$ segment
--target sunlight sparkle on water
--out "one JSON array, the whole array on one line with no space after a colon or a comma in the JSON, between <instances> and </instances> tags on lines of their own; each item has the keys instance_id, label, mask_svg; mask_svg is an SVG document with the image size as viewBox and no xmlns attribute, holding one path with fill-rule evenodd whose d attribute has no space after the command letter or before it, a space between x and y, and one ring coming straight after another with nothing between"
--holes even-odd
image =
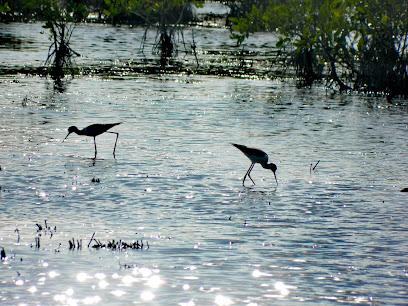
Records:
<instances>
[{"instance_id":1,"label":"sunlight sparkle on water","mask_svg":"<svg viewBox=\"0 0 408 306\"><path fill-rule=\"evenodd\" d=\"M258 270L254 270L252 274L253 277L259 277L263 274Z\"/></svg>"},{"instance_id":2,"label":"sunlight sparkle on water","mask_svg":"<svg viewBox=\"0 0 408 306\"><path fill-rule=\"evenodd\" d=\"M36 191L37 195L41 198L47 198L48 194L46 192L42 191Z\"/></svg>"},{"instance_id":3,"label":"sunlight sparkle on water","mask_svg":"<svg viewBox=\"0 0 408 306\"><path fill-rule=\"evenodd\" d=\"M135 268L132 273L133 275L137 275L141 274L143 278L144 277L147 277L153 274L153 271L152 270L148 268L143 267L141 268Z\"/></svg>"},{"instance_id":4,"label":"sunlight sparkle on water","mask_svg":"<svg viewBox=\"0 0 408 306\"><path fill-rule=\"evenodd\" d=\"M48 274L49 277L51 278L55 278L55 277L60 275L58 272L54 271L50 271Z\"/></svg>"},{"instance_id":5,"label":"sunlight sparkle on water","mask_svg":"<svg viewBox=\"0 0 408 306\"><path fill-rule=\"evenodd\" d=\"M96 279L102 280L106 278L106 275L103 273L96 273L95 276Z\"/></svg>"},{"instance_id":6,"label":"sunlight sparkle on water","mask_svg":"<svg viewBox=\"0 0 408 306\"><path fill-rule=\"evenodd\" d=\"M154 294L150 291L145 291L141 293L141 298L142 300L148 302L146 301L151 301L155 298Z\"/></svg>"},{"instance_id":7,"label":"sunlight sparkle on water","mask_svg":"<svg viewBox=\"0 0 408 306\"><path fill-rule=\"evenodd\" d=\"M218 305L231 305L233 304L232 300L228 297L221 295L217 295L215 299L215 304Z\"/></svg>"},{"instance_id":8,"label":"sunlight sparkle on water","mask_svg":"<svg viewBox=\"0 0 408 306\"><path fill-rule=\"evenodd\" d=\"M276 290L278 290L282 296L285 296L289 294L289 290L288 290L286 285L282 282L278 281L279 282L276 282L274 286Z\"/></svg>"},{"instance_id":9,"label":"sunlight sparkle on water","mask_svg":"<svg viewBox=\"0 0 408 306\"><path fill-rule=\"evenodd\" d=\"M56 295L55 295L53 299L55 300L53 301L64 303L66 302L67 296L63 294L58 294Z\"/></svg>"},{"instance_id":10,"label":"sunlight sparkle on water","mask_svg":"<svg viewBox=\"0 0 408 306\"><path fill-rule=\"evenodd\" d=\"M153 275L148 279L147 284L149 286L152 288L156 288L161 287L159 286L165 282L160 278L160 276L158 275Z\"/></svg>"},{"instance_id":11,"label":"sunlight sparkle on water","mask_svg":"<svg viewBox=\"0 0 408 306\"><path fill-rule=\"evenodd\" d=\"M196 304L192 301L191 300L187 302L182 302L178 304L181 306L195 306Z\"/></svg>"},{"instance_id":12,"label":"sunlight sparkle on water","mask_svg":"<svg viewBox=\"0 0 408 306\"><path fill-rule=\"evenodd\" d=\"M76 277L79 282L82 282L87 281L85 280L92 278L89 276L84 272L81 272L77 274L77 277Z\"/></svg>"},{"instance_id":13,"label":"sunlight sparkle on water","mask_svg":"<svg viewBox=\"0 0 408 306\"><path fill-rule=\"evenodd\" d=\"M66 295L71 296L74 294L74 290L72 288L68 288L65 292Z\"/></svg>"},{"instance_id":14,"label":"sunlight sparkle on water","mask_svg":"<svg viewBox=\"0 0 408 306\"><path fill-rule=\"evenodd\" d=\"M16 281L15 280L15 285L20 286L24 284L24 281L20 279Z\"/></svg>"},{"instance_id":15,"label":"sunlight sparkle on water","mask_svg":"<svg viewBox=\"0 0 408 306\"><path fill-rule=\"evenodd\" d=\"M272 274L265 273L260 271L260 270L257 269L252 272L252 276L256 278L258 277L267 276L272 276Z\"/></svg>"},{"instance_id":16,"label":"sunlight sparkle on water","mask_svg":"<svg viewBox=\"0 0 408 306\"><path fill-rule=\"evenodd\" d=\"M120 297L126 294L126 292L122 290L115 290L111 292L111 294L117 297Z\"/></svg>"},{"instance_id":17,"label":"sunlight sparkle on water","mask_svg":"<svg viewBox=\"0 0 408 306\"><path fill-rule=\"evenodd\" d=\"M132 283L137 281L137 279L130 275L127 275L123 277L122 280L122 281L125 285L130 286Z\"/></svg>"},{"instance_id":18,"label":"sunlight sparkle on water","mask_svg":"<svg viewBox=\"0 0 408 306\"><path fill-rule=\"evenodd\" d=\"M92 297L85 297L87 298L83 299L83 303L87 305L90 305L99 303L101 300L102 299L98 296L94 296Z\"/></svg>"},{"instance_id":19,"label":"sunlight sparkle on water","mask_svg":"<svg viewBox=\"0 0 408 306\"><path fill-rule=\"evenodd\" d=\"M100 282L99 280L98 286L102 289L104 289L109 286L109 283L107 281L103 280L101 280Z\"/></svg>"},{"instance_id":20,"label":"sunlight sparkle on water","mask_svg":"<svg viewBox=\"0 0 408 306\"><path fill-rule=\"evenodd\" d=\"M189 280L197 280L200 278L196 276L185 276L184 279Z\"/></svg>"},{"instance_id":21,"label":"sunlight sparkle on water","mask_svg":"<svg viewBox=\"0 0 408 306\"><path fill-rule=\"evenodd\" d=\"M42 276L44 277L40 277L38 281L38 285L39 284L43 285L46 280L46 277Z\"/></svg>"}]
</instances>

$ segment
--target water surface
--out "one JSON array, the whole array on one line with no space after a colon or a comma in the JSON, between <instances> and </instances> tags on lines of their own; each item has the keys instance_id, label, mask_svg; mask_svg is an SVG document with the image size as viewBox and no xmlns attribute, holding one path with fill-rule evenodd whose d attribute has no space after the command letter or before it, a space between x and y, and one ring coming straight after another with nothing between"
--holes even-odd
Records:
<instances>
[{"instance_id":1,"label":"water surface","mask_svg":"<svg viewBox=\"0 0 408 306\"><path fill-rule=\"evenodd\" d=\"M390 104L384 100L353 95L331 95L324 89L299 90L290 82L208 76L188 74L84 76L68 81L59 92L51 80L29 75L7 75L0 78L1 121L0 138L0 202L0 239L8 257L1 265L0 298L3 304L144 304L214 305L374 304L407 304L407 251L406 194L399 191L407 185L407 107L403 100ZM92 49L92 54L77 59L80 65L97 66L101 61L112 63L138 56L131 35L138 36L135 29L88 25L83 27L89 37L75 43L80 54ZM40 65L48 48L41 35L26 25L2 25L2 31L8 31L25 42L23 47L14 50L4 65ZM245 144L263 149L277 166L278 187L272 173L257 165L251 175L257 185L253 186L249 180L242 187L242 179L251 162L229 142ZM93 138L71 135L62 143L70 125L81 127L97 122L123 122L112 130L120 133L115 159L112 155L115 134L97 136L98 156L94 161ZM145 247L141 250L114 251L87 247L93 234L103 242L114 239L130 242L143 240ZM228 31L207 29L209 43L200 35L203 51L224 48L218 41L228 36ZM113 43L107 48L104 40L111 31L123 41L123 50ZM82 240L82 249L70 250L68 240ZM0 49L3 60L9 50ZM261 49L259 36L253 43ZM44 230L44 219L50 228ZM309 168L319 162L314 171ZM35 246L40 236L40 248Z\"/></svg>"}]
</instances>

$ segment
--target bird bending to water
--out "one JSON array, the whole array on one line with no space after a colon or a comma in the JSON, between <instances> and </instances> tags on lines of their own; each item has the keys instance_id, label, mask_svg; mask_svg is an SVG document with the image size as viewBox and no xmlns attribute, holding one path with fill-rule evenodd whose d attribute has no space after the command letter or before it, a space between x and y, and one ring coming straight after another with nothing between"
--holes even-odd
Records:
<instances>
[{"instance_id":1,"label":"bird bending to water","mask_svg":"<svg viewBox=\"0 0 408 306\"><path fill-rule=\"evenodd\" d=\"M250 174L252 170L256 163L260 163L263 168L272 170L274 174L277 185L278 185L278 182L276 177L276 173L277 167L274 163L269 163L268 165L268 156L265 152L261 150L256 148L252 148L242 145L231 143L231 144L237 148L248 157L251 161L252 162L250 166L243 179L243 185L244 187L244 183L247 176L250 178L254 185L256 184L250 176Z\"/></svg>"},{"instance_id":2,"label":"bird bending to water","mask_svg":"<svg viewBox=\"0 0 408 306\"><path fill-rule=\"evenodd\" d=\"M116 132L112 132L108 131L108 130L117 125L121 123L114 123L112 124L93 124L86 127L81 130L80 130L75 126L70 126L68 129L68 134L63 141L64 142L68 137L71 133L75 133L79 135L91 136L94 138L95 154L95 159L97 154L96 141L95 137L105 132L109 133L112 133L117 135L113 152L114 157L115 157L115 153L117 141L120 134Z\"/></svg>"}]
</instances>

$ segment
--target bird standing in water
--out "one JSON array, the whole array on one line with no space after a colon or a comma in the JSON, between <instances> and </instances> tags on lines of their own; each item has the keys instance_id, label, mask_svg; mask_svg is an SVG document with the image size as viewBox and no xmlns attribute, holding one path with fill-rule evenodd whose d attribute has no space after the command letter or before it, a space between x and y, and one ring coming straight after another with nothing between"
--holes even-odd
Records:
<instances>
[{"instance_id":1,"label":"bird standing in water","mask_svg":"<svg viewBox=\"0 0 408 306\"><path fill-rule=\"evenodd\" d=\"M91 136L94 138L95 154L95 158L94 156L95 159L97 154L96 141L95 137L105 132L109 133L112 133L117 135L113 152L114 157L115 157L115 153L117 141L120 134L116 132L112 132L108 131L108 130L117 125L121 123L114 123L112 124L93 124L86 127L81 130L80 130L75 126L70 126L68 129L68 134L63 141L64 142L68 137L71 133L75 133L79 135Z\"/></svg>"},{"instance_id":2,"label":"bird standing in water","mask_svg":"<svg viewBox=\"0 0 408 306\"><path fill-rule=\"evenodd\" d=\"M252 148L242 145L231 143L231 144L237 148L248 157L251 161L252 162L250 166L243 179L243 185L244 187L244 183L247 176L250 178L254 185L256 184L250 176L250 173L255 165L256 163L260 163L263 168L272 170L274 174L277 185L278 185L278 182L276 177L276 173L277 167L274 163L269 163L268 165L268 156L265 152L261 150L256 148Z\"/></svg>"}]
</instances>

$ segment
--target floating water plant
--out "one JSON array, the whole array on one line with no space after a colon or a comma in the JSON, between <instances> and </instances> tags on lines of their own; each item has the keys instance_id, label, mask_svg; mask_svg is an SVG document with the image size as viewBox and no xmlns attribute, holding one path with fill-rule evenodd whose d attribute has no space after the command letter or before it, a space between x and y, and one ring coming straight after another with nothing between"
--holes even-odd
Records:
<instances>
[{"instance_id":1,"label":"floating water plant","mask_svg":"<svg viewBox=\"0 0 408 306\"><path fill-rule=\"evenodd\" d=\"M113 240L106 243L102 243L99 239L94 238L95 234L94 232L88 245L88 249L90 247L97 249L105 248L115 250L137 249L143 250L142 249L144 248L145 250L149 249L149 245L147 241L146 242L146 246L144 245L143 240L134 242L130 243L121 240L117 241ZM91 243L94 242L93 246Z\"/></svg>"},{"instance_id":2,"label":"floating water plant","mask_svg":"<svg viewBox=\"0 0 408 306\"><path fill-rule=\"evenodd\" d=\"M6 253L4 248L2 248L0 255L1 253L1 259L2 261L6 260Z\"/></svg>"},{"instance_id":3,"label":"floating water plant","mask_svg":"<svg viewBox=\"0 0 408 306\"><path fill-rule=\"evenodd\" d=\"M310 174L312 170L314 171L319 163L320 161L319 159L316 164L313 166L313 164L310 164Z\"/></svg>"}]
</instances>

